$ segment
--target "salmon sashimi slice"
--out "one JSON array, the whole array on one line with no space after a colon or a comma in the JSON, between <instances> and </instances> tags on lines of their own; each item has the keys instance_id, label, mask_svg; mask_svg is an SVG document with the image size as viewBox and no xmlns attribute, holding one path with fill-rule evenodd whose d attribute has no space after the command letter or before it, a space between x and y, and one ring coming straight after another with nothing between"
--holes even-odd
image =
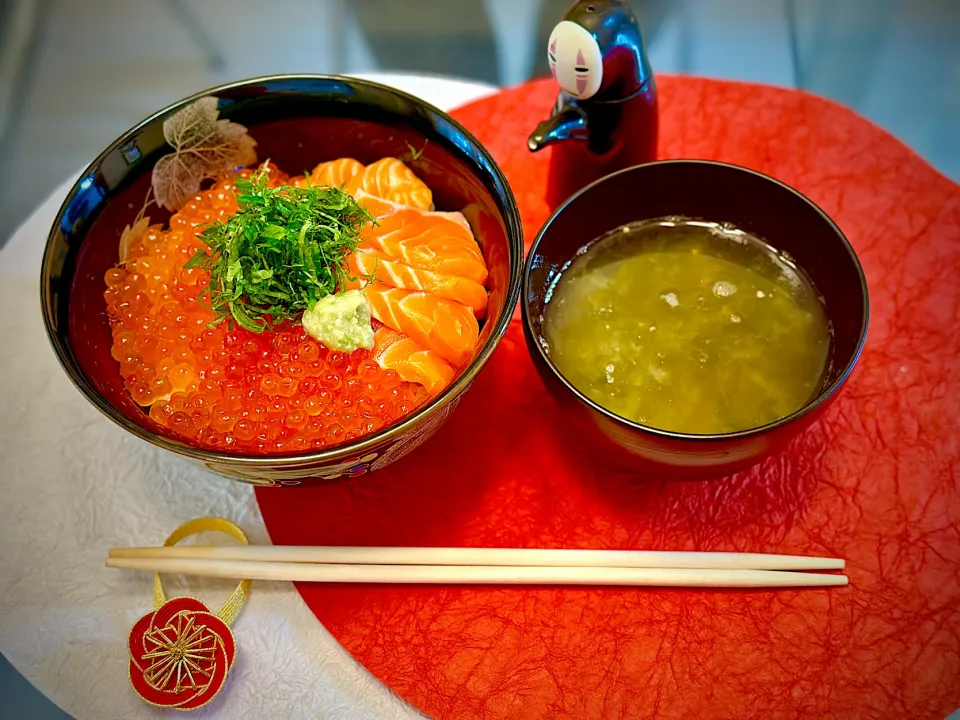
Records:
<instances>
[{"instance_id":1,"label":"salmon sashimi slice","mask_svg":"<svg viewBox=\"0 0 960 720\"><path fill-rule=\"evenodd\" d=\"M469 223L461 212L419 210L377 197L361 189L354 192L354 197L360 205L364 207L371 215L380 220L401 211L409 213L419 213L444 218L456 223L473 235Z\"/></svg>"},{"instance_id":2,"label":"salmon sashimi slice","mask_svg":"<svg viewBox=\"0 0 960 720\"><path fill-rule=\"evenodd\" d=\"M449 217L452 213L440 213L401 208L377 217L377 224L366 227L361 236L361 247L376 250L382 255L415 267L442 274L459 276L481 284L486 282L487 270L481 249L474 238L465 220L461 223ZM360 202L368 201L368 196L361 196Z\"/></svg>"},{"instance_id":3,"label":"salmon sashimi slice","mask_svg":"<svg viewBox=\"0 0 960 720\"><path fill-rule=\"evenodd\" d=\"M433 293L441 297L454 300L470 307L479 319L484 316L488 300L487 291L482 284L459 276L440 274L393 260L372 249L359 249L347 257L347 265L352 275L365 280L371 279L393 287L412 290L420 290Z\"/></svg>"},{"instance_id":4,"label":"salmon sashimi slice","mask_svg":"<svg viewBox=\"0 0 960 720\"><path fill-rule=\"evenodd\" d=\"M371 308L372 316L394 330L410 337L425 348L432 350L456 368L464 367L478 343L479 324L472 310L461 303L441 297L432 293L395 288L379 283L368 283L363 290Z\"/></svg>"},{"instance_id":5,"label":"salmon sashimi slice","mask_svg":"<svg viewBox=\"0 0 960 720\"><path fill-rule=\"evenodd\" d=\"M485 263L459 241L433 237L392 239L388 236L380 237L375 235L362 241L359 247L376 251L382 255L405 263L411 266L442 274L457 276L482 284L486 283L487 273Z\"/></svg>"},{"instance_id":6,"label":"salmon sashimi slice","mask_svg":"<svg viewBox=\"0 0 960 720\"><path fill-rule=\"evenodd\" d=\"M451 220L433 213L426 213L413 210L398 212L377 220L377 224L369 227L368 234L391 237L395 240L417 237L426 234L432 237L438 237L448 240L455 240L463 244L464 248L472 252L478 259L482 260L482 252L471 231Z\"/></svg>"},{"instance_id":7,"label":"salmon sashimi slice","mask_svg":"<svg viewBox=\"0 0 960 720\"><path fill-rule=\"evenodd\" d=\"M385 217L405 207L400 205L368 193L361 189L357 189L353 194L358 203L366 209L373 217L378 218Z\"/></svg>"},{"instance_id":8,"label":"salmon sashimi slice","mask_svg":"<svg viewBox=\"0 0 960 720\"><path fill-rule=\"evenodd\" d=\"M344 188L358 175L364 171L364 165L355 159L349 158L341 158L318 164L311 172L309 176L310 184L316 186L328 186L340 189Z\"/></svg>"},{"instance_id":9,"label":"salmon sashimi slice","mask_svg":"<svg viewBox=\"0 0 960 720\"><path fill-rule=\"evenodd\" d=\"M451 383L456 373L453 367L435 352L420 345L411 338L385 326L381 326L375 331L373 356L383 369L395 371L403 381L421 384L430 397L437 395Z\"/></svg>"},{"instance_id":10,"label":"salmon sashimi slice","mask_svg":"<svg viewBox=\"0 0 960 720\"><path fill-rule=\"evenodd\" d=\"M345 188L348 193L355 195L358 190L363 190L378 197L404 205L429 211L433 204L432 193L428 186L413 173L403 162L396 158L388 157L377 161L365 167L362 172L355 175L350 179Z\"/></svg>"}]
</instances>

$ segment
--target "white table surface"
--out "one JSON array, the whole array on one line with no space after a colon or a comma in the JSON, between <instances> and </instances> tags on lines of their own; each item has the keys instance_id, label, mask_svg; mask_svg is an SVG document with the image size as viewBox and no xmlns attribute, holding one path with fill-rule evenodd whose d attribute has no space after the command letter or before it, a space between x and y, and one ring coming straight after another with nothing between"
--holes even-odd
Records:
<instances>
[{"instance_id":1,"label":"white table surface","mask_svg":"<svg viewBox=\"0 0 960 720\"><path fill-rule=\"evenodd\" d=\"M106 569L102 564L109 547L159 544L178 525L197 516L220 515L239 523L254 544L270 542L250 486L221 478L129 434L102 416L79 394L58 365L44 332L39 303L39 266L46 235L73 179L60 186L13 235L0 254L0 543L0 650L31 683L77 720L168 716L183 717L182 712L158 710L144 704L129 686L127 636L136 619L151 608L151 576ZM358 664L319 623L290 583L255 582L249 601L233 626L239 651L226 688L213 703L193 715L208 718L400 718L423 717ZM365 74L367 78L393 85L447 110L496 91L490 86L446 78L395 74ZM216 608L234 588L227 581L165 578L168 595L190 593Z\"/></svg>"}]
</instances>

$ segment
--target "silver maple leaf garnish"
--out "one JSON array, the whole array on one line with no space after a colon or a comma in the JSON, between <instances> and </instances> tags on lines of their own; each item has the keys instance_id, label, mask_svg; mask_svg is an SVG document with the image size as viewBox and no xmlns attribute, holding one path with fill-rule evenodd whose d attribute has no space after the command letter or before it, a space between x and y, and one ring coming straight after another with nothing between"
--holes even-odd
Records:
<instances>
[{"instance_id":1,"label":"silver maple leaf garnish","mask_svg":"<svg viewBox=\"0 0 960 720\"><path fill-rule=\"evenodd\" d=\"M217 97L206 96L185 107L166 120L163 125L164 138L175 152L160 158L153 170L152 184L156 205L176 211L198 193L203 180L217 178L221 173L256 163L255 142L244 126L219 118Z\"/></svg>"}]
</instances>

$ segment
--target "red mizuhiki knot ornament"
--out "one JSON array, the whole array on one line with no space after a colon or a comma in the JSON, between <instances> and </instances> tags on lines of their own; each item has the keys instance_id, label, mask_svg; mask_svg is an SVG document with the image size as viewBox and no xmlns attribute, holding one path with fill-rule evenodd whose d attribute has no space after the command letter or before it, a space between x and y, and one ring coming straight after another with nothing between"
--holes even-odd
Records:
<instances>
[{"instance_id":1,"label":"red mizuhiki knot ornament","mask_svg":"<svg viewBox=\"0 0 960 720\"><path fill-rule=\"evenodd\" d=\"M141 617L132 628L128 641L130 653L129 674L133 689L150 705L186 711L200 708L213 700L225 685L236 655L236 645L230 626L249 594L251 580L243 580L221 609L214 613L200 600L190 597L177 597L166 601L158 573L154 582L154 610ZM235 524L220 518L201 518L187 523L176 530L164 544L173 545L189 535L209 531L226 532L247 545L246 535Z\"/></svg>"}]
</instances>

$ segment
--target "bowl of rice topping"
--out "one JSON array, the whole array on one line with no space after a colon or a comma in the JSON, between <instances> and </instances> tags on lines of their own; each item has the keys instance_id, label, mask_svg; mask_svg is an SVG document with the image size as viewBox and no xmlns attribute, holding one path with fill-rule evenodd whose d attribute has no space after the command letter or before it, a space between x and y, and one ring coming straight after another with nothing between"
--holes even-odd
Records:
<instances>
[{"instance_id":1,"label":"bowl of rice topping","mask_svg":"<svg viewBox=\"0 0 960 720\"><path fill-rule=\"evenodd\" d=\"M257 78L215 88L172 104L126 132L89 165L70 192L48 237L41 274L42 311L51 344L69 378L94 406L125 429L151 443L196 460L226 476L260 484L281 485L356 476L389 464L429 438L450 413L502 338L518 299L523 251L519 211L504 176L483 146L448 115L416 98L377 83L334 76L300 75Z\"/></svg>"}]
</instances>

